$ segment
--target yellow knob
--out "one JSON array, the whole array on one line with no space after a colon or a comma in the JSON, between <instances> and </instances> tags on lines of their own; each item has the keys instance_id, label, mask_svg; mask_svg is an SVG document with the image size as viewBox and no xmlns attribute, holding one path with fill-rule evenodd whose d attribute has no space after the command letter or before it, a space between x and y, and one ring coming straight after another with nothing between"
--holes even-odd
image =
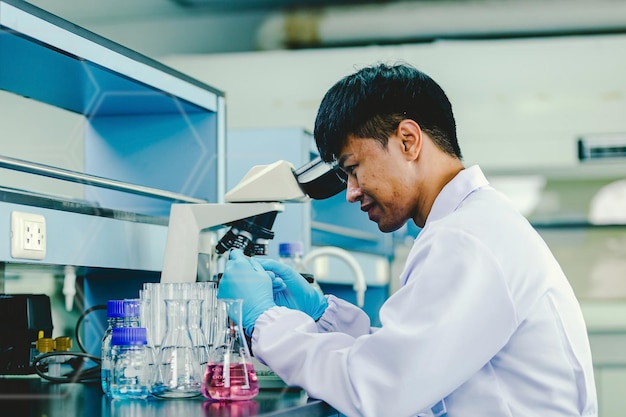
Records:
<instances>
[{"instance_id":1,"label":"yellow knob","mask_svg":"<svg viewBox=\"0 0 626 417\"><path fill-rule=\"evenodd\" d=\"M37 350L41 353L46 353L54 351L54 349L55 341L51 338L42 338L44 337L40 338L36 341L36 346Z\"/></svg>"},{"instance_id":2,"label":"yellow knob","mask_svg":"<svg viewBox=\"0 0 626 417\"><path fill-rule=\"evenodd\" d=\"M60 336L62 337L57 337L55 340L55 350L58 351L68 351L71 349L72 345L72 341L70 337L64 336Z\"/></svg>"}]
</instances>

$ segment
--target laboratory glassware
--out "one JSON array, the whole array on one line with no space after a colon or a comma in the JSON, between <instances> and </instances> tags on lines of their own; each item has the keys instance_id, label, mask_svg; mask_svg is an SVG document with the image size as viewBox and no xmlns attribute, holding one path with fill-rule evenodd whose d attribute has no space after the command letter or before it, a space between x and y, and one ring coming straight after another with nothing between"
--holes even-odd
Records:
<instances>
[{"instance_id":1,"label":"laboratory glassware","mask_svg":"<svg viewBox=\"0 0 626 417\"><path fill-rule=\"evenodd\" d=\"M255 397L259 392L259 385L258 380L241 324L242 320L242 299L219 299L217 303L218 329L210 360L206 367L202 382L202 394L209 399L222 401L239 400L249 400Z\"/></svg>"},{"instance_id":2,"label":"laboratory glassware","mask_svg":"<svg viewBox=\"0 0 626 417\"><path fill-rule=\"evenodd\" d=\"M112 363L112 332L114 328L127 327L139 327L139 300L135 299L125 299L123 300L107 300L107 327L104 332L101 344L101 384L103 392L110 397L110 382Z\"/></svg>"},{"instance_id":3,"label":"laboratory glassware","mask_svg":"<svg viewBox=\"0 0 626 417\"><path fill-rule=\"evenodd\" d=\"M148 397L149 393L149 377L146 365L148 360L146 347L147 341L146 329L141 327L119 327L112 330L112 360L110 386L110 396L114 399L144 399Z\"/></svg>"},{"instance_id":4,"label":"laboratory glassware","mask_svg":"<svg viewBox=\"0 0 626 417\"><path fill-rule=\"evenodd\" d=\"M201 367L201 371L206 366L209 358L209 347L203 328L203 321L205 317L205 299L191 298L193 299L189 299L188 310L188 319L187 321L193 349Z\"/></svg>"},{"instance_id":5,"label":"laboratory glassware","mask_svg":"<svg viewBox=\"0 0 626 417\"><path fill-rule=\"evenodd\" d=\"M192 337L189 330L189 299L165 299L166 322L165 333L157 358L151 388L151 392L154 396L164 398L187 398L197 396L201 394L202 369L194 348Z\"/></svg>"}]
</instances>

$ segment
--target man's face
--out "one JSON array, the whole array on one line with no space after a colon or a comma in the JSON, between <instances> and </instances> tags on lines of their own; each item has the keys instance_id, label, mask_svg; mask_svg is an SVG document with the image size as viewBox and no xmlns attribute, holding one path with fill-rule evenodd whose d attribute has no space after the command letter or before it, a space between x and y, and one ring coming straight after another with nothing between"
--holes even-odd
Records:
<instances>
[{"instance_id":1,"label":"man's face","mask_svg":"<svg viewBox=\"0 0 626 417\"><path fill-rule=\"evenodd\" d=\"M410 161L402 150L403 146L402 141L395 135L391 135L386 150L377 140L349 137L339 157L339 165L348 174L347 193L347 201L352 203L359 202L361 210L367 213L370 220L376 222L381 232L391 232L396 230L406 223L413 215L415 196L418 190L411 189L409 178L411 178Z\"/></svg>"}]
</instances>

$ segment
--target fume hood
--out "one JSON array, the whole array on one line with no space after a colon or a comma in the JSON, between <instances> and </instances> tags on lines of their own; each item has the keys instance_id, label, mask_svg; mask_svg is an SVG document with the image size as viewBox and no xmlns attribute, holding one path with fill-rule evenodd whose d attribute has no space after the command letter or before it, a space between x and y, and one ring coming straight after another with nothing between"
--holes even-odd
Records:
<instances>
[{"instance_id":1,"label":"fume hood","mask_svg":"<svg viewBox=\"0 0 626 417\"><path fill-rule=\"evenodd\" d=\"M136 297L143 281L158 281L165 249L169 210L172 202L217 202L224 193L224 159L225 105L223 92L24 2L17 0L0 0L0 88L19 102L28 101L74 115L74 124L60 130L62 136L47 135L44 149L51 151L63 146L69 138L76 138L84 151L84 173L9 156L0 158L0 166L6 174L0 188L0 216L7 226L18 212L26 226L33 224L45 226L45 243L36 247L38 257L13 252L9 232L0 243L0 260L2 267L25 265L64 273L65 266L72 266L70 272L84 278L84 309L104 303L109 299ZM17 172L25 176L70 182L80 187L80 195L70 197L53 193L45 189L16 188L11 178ZM14 123L3 123L3 136L17 142L23 141L20 125L37 124L38 111L29 111L21 115L16 131L8 128ZM101 334L97 325L85 339L95 341L89 352L97 352ZM4 277L0 270L0 285ZM30 150L37 155L37 147Z\"/></svg>"}]
</instances>

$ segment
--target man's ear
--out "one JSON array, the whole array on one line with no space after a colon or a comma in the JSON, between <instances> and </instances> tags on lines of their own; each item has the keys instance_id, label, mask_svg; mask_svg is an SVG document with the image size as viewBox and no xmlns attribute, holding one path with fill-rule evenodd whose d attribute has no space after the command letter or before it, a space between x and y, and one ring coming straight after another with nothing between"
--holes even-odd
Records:
<instances>
[{"instance_id":1,"label":"man's ear","mask_svg":"<svg viewBox=\"0 0 626 417\"><path fill-rule=\"evenodd\" d=\"M423 137L423 134L418 123L411 119L405 119L400 122L398 126L398 137L401 139L403 147L403 151L408 157L415 158L417 157L421 150Z\"/></svg>"}]
</instances>

